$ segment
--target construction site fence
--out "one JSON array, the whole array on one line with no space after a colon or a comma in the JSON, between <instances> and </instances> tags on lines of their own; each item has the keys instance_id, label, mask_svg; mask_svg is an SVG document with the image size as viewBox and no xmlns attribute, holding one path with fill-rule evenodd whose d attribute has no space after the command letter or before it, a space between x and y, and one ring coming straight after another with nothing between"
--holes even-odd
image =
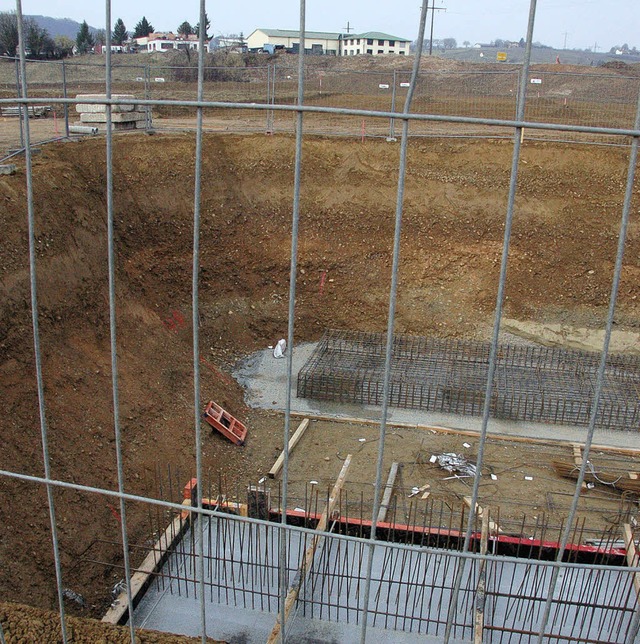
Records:
<instances>
[{"instance_id":1,"label":"construction site fence","mask_svg":"<svg viewBox=\"0 0 640 644\"><path fill-rule=\"evenodd\" d=\"M596 70L587 67L583 72L551 71L533 71L528 74L525 120L530 122L631 129L640 88L640 76L625 75L618 70ZM298 93L298 69L293 63L270 63L263 66L243 67L241 57L229 56L237 64L204 67L204 100L247 103L248 110L211 108L204 111L204 127L207 131L286 133L295 132L295 113L250 109L251 104L296 105ZM412 113L448 116L512 120L516 116L521 67L510 65L498 70L455 70L423 71L419 73L412 105ZM304 103L310 106L402 112L410 80L410 72L402 70L361 71L322 68L316 64L305 68ZM102 62L82 63L72 60L27 62L26 80L21 78L17 60L3 57L0 61L0 98L19 96L22 84L26 81L31 95L55 98L74 97L79 94L103 93L106 80L105 66ZM166 66L154 61L145 65L114 63L111 74L113 94L130 94L146 100L169 99L184 101L196 99L197 67L194 60L191 64ZM397 118L363 118L353 115L311 114L305 120L305 133L365 138L379 137L394 139L399 136L399 123ZM454 123L412 122L409 136L509 137L510 128ZM195 129L195 110L183 105L147 107L150 114L146 128L163 131ZM80 117L73 107L56 105L50 118L32 133L32 142L38 142L69 135L68 127ZM548 132L532 129L526 133L527 138L618 144L628 144L624 137L568 132ZM4 119L3 128L15 128L15 148L20 142L19 119Z\"/></svg>"}]
</instances>

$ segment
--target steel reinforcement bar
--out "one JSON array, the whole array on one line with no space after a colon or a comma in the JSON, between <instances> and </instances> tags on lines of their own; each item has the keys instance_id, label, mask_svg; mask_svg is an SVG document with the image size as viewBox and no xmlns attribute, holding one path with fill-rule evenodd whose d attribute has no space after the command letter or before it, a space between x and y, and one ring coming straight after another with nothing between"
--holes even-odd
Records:
<instances>
[{"instance_id":1,"label":"steel reinforcement bar","mask_svg":"<svg viewBox=\"0 0 640 644\"><path fill-rule=\"evenodd\" d=\"M491 405L492 416L500 419L586 426L589 420L599 356L588 352L555 348L501 344L498 351ZM390 405L397 407L463 415L481 415L489 363L490 343L396 335L393 341L390 394ZM297 381L297 397L370 405L382 405L385 339L384 334L328 330L299 374ZM640 427L640 357L614 354L607 359L602 399L599 409L596 426L603 429L636 430Z\"/></svg>"}]
</instances>

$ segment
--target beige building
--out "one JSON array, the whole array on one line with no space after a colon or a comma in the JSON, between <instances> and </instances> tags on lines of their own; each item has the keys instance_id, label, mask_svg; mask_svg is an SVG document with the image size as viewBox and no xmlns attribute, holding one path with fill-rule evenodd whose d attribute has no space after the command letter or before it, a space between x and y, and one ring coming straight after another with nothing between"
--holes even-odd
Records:
<instances>
[{"instance_id":1,"label":"beige building","mask_svg":"<svg viewBox=\"0 0 640 644\"><path fill-rule=\"evenodd\" d=\"M247 45L250 50L262 49L266 45L281 49L286 49L298 51L300 42L299 31L295 30L265 29L256 29L247 37ZM305 36L306 51L316 54L340 55L340 44L341 34L336 32L320 32L306 31Z\"/></svg>"},{"instance_id":2,"label":"beige building","mask_svg":"<svg viewBox=\"0 0 640 644\"><path fill-rule=\"evenodd\" d=\"M410 40L398 37L385 33L373 31L359 34L344 34L341 43L341 55L349 56L352 55L383 55L387 54L406 55L409 53Z\"/></svg>"},{"instance_id":3,"label":"beige building","mask_svg":"<svg viewBox=\"0 0 640 644\"><path fill-rule=\"evenodd\" d=\"M409 53L410 40L379 32L368 32L360 34L344 34L336 32L320 32L306 31L305 36L306 52L314 54L345 55L381 55L388 54L405 55ZM250 50L271 49L280 49L291 50L295 53L299 48L300 39L298 30L256 29L247 37L247 45Z\"/></svg>"}]
</instances>

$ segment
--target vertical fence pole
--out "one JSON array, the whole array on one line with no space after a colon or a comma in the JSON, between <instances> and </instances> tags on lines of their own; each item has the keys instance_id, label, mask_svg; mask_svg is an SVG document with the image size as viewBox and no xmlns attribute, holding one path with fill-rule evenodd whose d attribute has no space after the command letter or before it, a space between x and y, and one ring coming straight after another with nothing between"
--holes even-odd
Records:
<instances>
[{"instance_id":1,"label":"vertical fence pole","mask_svg":"<svg viewBox=\"0 0 640 644\"><path fill-rule=\"evenodd\" d=\"M203 107L197 107L197 113L195 164L192 271L192 314L194 410L195 444L197 490L196 507L201 509L204 490L202 472L202 432L201 428L200 369L199 291L200 257L201 205L203 142ZM207 637L206 632L205 576L204 553L204 516L200 514L194 526L197 530L197 573L200 610L200 627L202 644L206 644ZM198 46L197 83L197 101L202 102L204 98L205 60L204 54L206 25L206 0L200 0Z\"/></svg>"},{"instance_id":2,"label":"vertical fence pole","mask_svg":"<svg viewBox=\"0 0 640 644\"><path fill-rule=\"evenodd\" d=\"M150 76L151 78L150 64L144 65L144 92L145 100L150 100ZM145 130L148 131L152 128L152 118L151 120L152 107L147 105L145 108Z\"/></svg>"},{"instance_id":3,"label":"vertical fence pole","mask_svg":"<svg viewBox=\"0 0 640 644\"><path fill-rule=\"evenodd\" d=\"M392 100L391 111L395 113L396 107L396 96L397 74L397 70L393 70ZM394 140L395 136L395 120L392 116L390 119L390 123L389 138Z\"/></svg>"},{"instance_id":4,"label":"vertical fence pole","mask_svg":"<svg viewBox=\"0 0 640 644\"><path fill-rule=\"evenodd\" d=\"M267 83L266 102L268 106L270 104L271 82L271 65L267 64ZM271 134L272 130L270 126L271 114L271 110L266 110L266 134Z\"/></svg>"},{"instance_id":5,"label":"vertical fence pole","mask_svg":"<svg viewBox=\"0 0 640 644\"><path fill-rule=\"evenodd\" d=\"M65 60L63 58L62 63L62 76L63 92L63 96L66 100L67 96L66 68ZM65 137L69 139L69 106L65 102L64 109L65 133Z\"/></svg>"},{"instance_id":6,"label":"vertical fence pole","mask_svg":"<svg viewBox=\"0 0 640 644\"><path fill-rule=\"evenodd\" d=\"M27 106L23 106L19 104L18 109L19 122L20 132L20 146L23 150L25 147L24 130L22 114L24 109L28 111ZM20 70L18 57L15 60L16 89L16 96L19 98L21 94Z\"/></svg>"},{"instance_id":7,"label":"vertical fence pole","mask_svg":"<svg viewBox=\"0 0 640 644\"><path fill-rule=\"evenodd\" d=\"M405 117L410 113L411 103L417 81L421 59L421 52L416 50L412 70L410 85L406 96L403 110L402 129L396 199L391 277L387 322L383 384L383 394L374 490L370 542L367 550L366 569L363 594L361 620L360 643L365 644L367 636L367 630L370 608L369 606L373 573L373 561L376 544L376 530L381 501L382 475L389 408L392 400L391 379L398 285L399 281L401 240L409 133L409 119ZM420 17L418 43L423 42L429 0L423 0Z\"/></svg>"},{"instance_id":8,"label":"vertical fence pole","mask_svg":"<svg viewBox=\"0 0 640 644\"><path fill-rule=\"evenodd\" d=\"M120 419L120 408L117 339L116 293L115 213L113 177L113 106L105 103L106 147L106 183L108 278L109 323L113 417L118 491L121 495L125 489L124 462L122 444L122 429ZM119 506L123 561L129 620L130 641L134 644L135 640L131 583L131 572L127 518L127 510L125 501L121 496ZM111 22L111 0L105 0L106 53L105 58L105 95L107 99L112 99L112 79Z\"/></svg>"},{"instance_id":9,"label":"vertical fence pole","mask_svg":"<svg viewBox=\"0 0 640 644\"><path fill-rule=\"evenodd\" d=\"M472 487L471 501L462 551L469 552L473 527L476 516L481 473L490 417L495 414L494 383L498 359L498 347L505 293L512 225L514 216L519 165L521 152L523 127L515 127L511 170L499 278L487 377L485 389L482 419L477 456L477 468ZM532 42L536 12L537 0L530 0L525 53L518 91L518 109L516 120L523 120L526 101L526 79L531 58ZM461 559L458 564L449 605L443 643L448 644L455 628L456 616L458 612L458 602L463 578L467 569L467 559Z\"/></svg>"},{"instance_id":10,"label":"vertical fence pole","mask_svg":"<svg viewBox=\"0 0 640 644\"><path fill-rule=\"evenodd\" d=\"M271 83L272 81L271 96L271 105L275 105L276 97L276 87L277 67L274 62L272 69L272 76ZM274 110L271 110L271 132L273 133L275 130L275 114Z\"/></svg>"},{"instance_id":11,"label":"vertical fence pole","mask_svg":"<svg viewBox=\"0 0 640 644\"><path fill-rule=\"evenodd\" d=\"M23 144L25 157L29 264L30 298L38 407L44 474L47 480L51 480L51 461L49 448L48 427L45 397L45 391L40 340L36 258L36 231L33 177L32 152L30 141L30 126L28 120L28 106L26 102L20 112L20 122L24 121ZM50 525L61 633L63 644L67 644L68 638L66 624L64 598L62 583L62 568L53 488L52 484L46 484L47 501ZM20 73L18 77L18 82L22 79L19 96L23 99L27 100L26 50L21 0L16 0L16 11Z\"/></svg>"}]
</instances>

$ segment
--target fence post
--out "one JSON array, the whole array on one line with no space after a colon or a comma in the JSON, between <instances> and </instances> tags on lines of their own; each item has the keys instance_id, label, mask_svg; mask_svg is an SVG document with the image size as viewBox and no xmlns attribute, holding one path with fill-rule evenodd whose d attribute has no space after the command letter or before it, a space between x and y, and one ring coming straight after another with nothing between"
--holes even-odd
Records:
<instances>
[{"instance_id":1,"label":"fence post","mask_svg":"<svg viewBox=\"0 0 640 644\"><path fill-rule=\"evenodd\" d=\"M396 96L397 74L397 70L394 69L393 72L392 99L391 111L395 113L396 107ZM395 136L395 120L392 116L390 119L390 123L389 138L394 140Z\"/></svg>"},{"instance_id":2,"label":"fence post","mask_svg":"<svg viewBox=\"0 0 640 644\"><path fill-rule=\"evenodd\" d=\"M515 97L515 106L514 119L518 113L519 101L519 92L517 91L520 85L520 78L522 71L519 67L517 70L516 81L516 86L514 91Z\"/></svg>"},{"instance_id":3,"label":"fence post","mask_svg":"<svg viewBox=\"0 0 640 644\"><path fill-rule=\"evenodd\" d=\"M271 84L272 82L271 91L271 105L275 105L276 85L276 64L274 63L272 67L272 73ZM275 130L275 115L274 110L270 110L270 116L271 120L270 129L273 134Z\"/></svg>"},{"instance_id":4,"label":"fence post","mask_svg":"<svg viewBox=\"0 0 640 644\"><path fill-rule=\"evenodd\" d=\"M266 103L270 105L271 80L271 65L267 63L267 82ZM270 125L270 110L266 110L266 134L270 134L272 133Z\"/></svg>"},{"instance_id":5,"label":"fence post","mask_svg":"<svg viewBox=\"0 0 640 644\"><path fill-rule=\"evenodd\" d=\"M23 106L20 104L18 104L18 109L20 132L20 145L23 150L25 148L24 137L23 110ZM21 95L20 71L18 58L15 58L16 87L16 95L18 99ZM25 110L27 109L25 105Z\"/></svg>"},{"instance_id":6,"label":"fence post","mask_svg":"<svg viewBox=\"0 0 640 644\"><path fill-rule=\"evenodd\" d=\"M68 96L67 92L66 73L66 66L64 58L62 61L62 75L63 93L63 97L66 99ZM67 103L65 103L64 106L65 135L66 138L69 138L69 107Z\"/></svg>"},{"instance_id":7,"label":"fence post","mask_svg":"<svg viewBox=\"0 0 640 644\"><path fill-rule=\"evenodd\" d=\"M144 96L145 100L149 100L150 96L150 64L146 64L144 67ZM149 131L152 127L151 120L151 107L147 105L145 108L145 131Z\"/></svg>"}]
</instances>

